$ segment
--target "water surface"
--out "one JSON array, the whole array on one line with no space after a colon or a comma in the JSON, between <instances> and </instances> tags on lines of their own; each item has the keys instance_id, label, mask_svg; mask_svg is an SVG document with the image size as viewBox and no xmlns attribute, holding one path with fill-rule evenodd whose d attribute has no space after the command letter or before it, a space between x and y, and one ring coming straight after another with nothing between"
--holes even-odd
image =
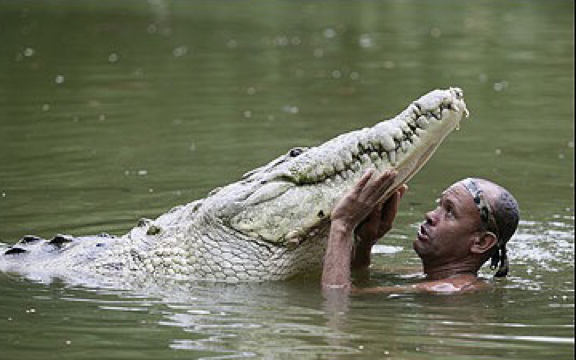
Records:
<instances>
[{"instance_id":1,"label":"water surface","mask_svg":"<svg viewBox=\"0 0 576 360\"><path fill-rule=\"evenodd\" d=\"M122 235L141 217L154 218L170 208L200 198L214 188L237 180L242 174L297 146L312 146L345 131L367 126L398 113L410 102L432 88L463 87L471 115L411 182L392 233L377 246L370 285L388 285L413 281L419 277L419 261L411 249L411 241L422 218L442 189L458 179L474 175L491 179L510 189L520 201L523 221L510 244L511 275L484 293L449 296L393 294L355 296L340 304L324 300L315 281L236 285L161 283L128 290L79 287L60 282L44 283L0 274L0 345L3 359L243 358L266 359L571 359L574 355L574 188L573 169L574 64L573 1L443 1L321 2L271 1L225 2L146 1L121 1L0 1L0 239L8 244L29 233L50 237L59 232L80 235L104 232Z\"/></svg>"}]
</instances>

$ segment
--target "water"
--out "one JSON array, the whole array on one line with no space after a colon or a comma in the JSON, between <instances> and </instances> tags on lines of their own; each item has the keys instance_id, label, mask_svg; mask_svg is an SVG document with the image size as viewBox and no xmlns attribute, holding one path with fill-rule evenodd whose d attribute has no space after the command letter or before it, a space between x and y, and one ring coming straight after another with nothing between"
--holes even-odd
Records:
<instances>
[{"instance_id":1,"label":"water","mask_svg":"<svg viewBox=\"0 0 576 360\"><path fill-rule=\"evenodd\" d=\"M511 275L484 293L448 296L403 294L362 295L334 303L323 298L316 282L293 281L278 283L234 285L161 283L130 290L77 287L59 282L41 283L6 274L0 275L0 346L2 359L250 358L259 359L571 359L574 355L574 192L573 165L574 67L573 1L443 1L439 3L412 1L314 3L286 1L214 2L146 1L142 2L0 1L0 239L9 243L28 233L49 237L56 233L89 234L104 232L121 235L141 217L155 217L175 205L186 203L297 146L315 145L342 132L372 124L379 119L394 115L419 96L435 87L462 86L472 116L442 146L425 168L412 180L392 233L377 247L370 284L383 285L415 281L420 265L410 246L417 225L443 188L468 175L490 178L510 189L520 201L523 221L510 244Z\"/></svg>"}]
</instances>

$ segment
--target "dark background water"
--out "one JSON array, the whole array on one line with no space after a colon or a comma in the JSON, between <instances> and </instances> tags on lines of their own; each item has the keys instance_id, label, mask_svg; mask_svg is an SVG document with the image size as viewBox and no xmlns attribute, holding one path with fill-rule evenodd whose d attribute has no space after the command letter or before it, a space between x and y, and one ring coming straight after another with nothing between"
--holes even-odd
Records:
<instances>
[{"instance_id":1,"label":"dark background water","mask_svg":"<svg viewBox=\"0 0 576 360\"><path fill-rule=\"evenodd\" d=\"M523 221L510 244L512 275L487 293L457 296L400 295L358 296L336 306L323 299L316 284L296 282L230 286L207 284L151 284L149 288L127 291L81 288L57 282L46 284L0 274L0 346L2 359L71 358L231 358L496 359L570 359L574 353L574 180L573 176L574 146L574 5L572 1L369 1L347 2L260 1L235 2L183 1L5 1L0 1L0 239L8 244L29 233L50 237L56 233L91 234L103 231L122 235L141 217L156 217L168 209L204 196L211 189L237 180L242 174L299 145L314 146L336 135L395 115L414 99L434 88L463 87L472 116L444 143L435 156L411 182L392 233L376 249L372 281L377 284L393 284L414 277L419 263L410 246L418 224L441 190L458 179L473 176L489 178L509 188L520 201Z\"/></svg>"}]
</instances>

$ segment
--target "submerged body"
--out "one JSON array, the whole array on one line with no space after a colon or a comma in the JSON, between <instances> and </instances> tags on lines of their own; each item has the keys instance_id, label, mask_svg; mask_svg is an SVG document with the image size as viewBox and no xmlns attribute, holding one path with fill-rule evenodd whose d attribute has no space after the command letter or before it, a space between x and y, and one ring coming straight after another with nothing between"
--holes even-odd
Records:
<instances>
[{"instance_id":1,"label":"submerged body","mask_svg":"<svg viewBox=\"0 0 576 360\"><path fill-rule=\"evenodd\" d=\"M266 165L248 173L239 181L213 191L205 198L173 209L154 220L141 219L137 226L121 237L105 235L84 237L58 236L50 240L27 236L0 255L0 270L44 278L59 277L73 282L97 278L128 279L156 276L231 282L281 280L321 268L330 222L330 212L340 197L351 188L367 169L374 168L381 171L394 167L397 171L395 183L383 197L387 197L400 185L407 182L426 162L447 135L456 128L467 111L460 88L432 91L414 102L398 116L370 127L341 135L319 146L311 148L296 148Z\"/></svg>"}]
</instances>

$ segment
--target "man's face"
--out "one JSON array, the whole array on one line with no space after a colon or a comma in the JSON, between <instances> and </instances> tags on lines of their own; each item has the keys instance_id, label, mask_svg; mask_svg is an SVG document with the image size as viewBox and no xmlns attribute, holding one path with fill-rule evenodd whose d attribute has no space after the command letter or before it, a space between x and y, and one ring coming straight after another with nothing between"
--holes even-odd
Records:
<instances>
[{"instance_id":1,"label":"man's face","mask_svg":"<svg viewBox=\"0 0 576 360\"><path fill-rule=\"evenodd\" d=\"M456 183L446 190L438 201L438 206L432 211L426 213L424 222L421 226L416 239L413 244L414 249L422 260L425 266L436 266L460 260L469 255L473 239L480 227L481 221L478 210L474 204L472 196L463 185Z\"/></svg>"}]
</instances>

